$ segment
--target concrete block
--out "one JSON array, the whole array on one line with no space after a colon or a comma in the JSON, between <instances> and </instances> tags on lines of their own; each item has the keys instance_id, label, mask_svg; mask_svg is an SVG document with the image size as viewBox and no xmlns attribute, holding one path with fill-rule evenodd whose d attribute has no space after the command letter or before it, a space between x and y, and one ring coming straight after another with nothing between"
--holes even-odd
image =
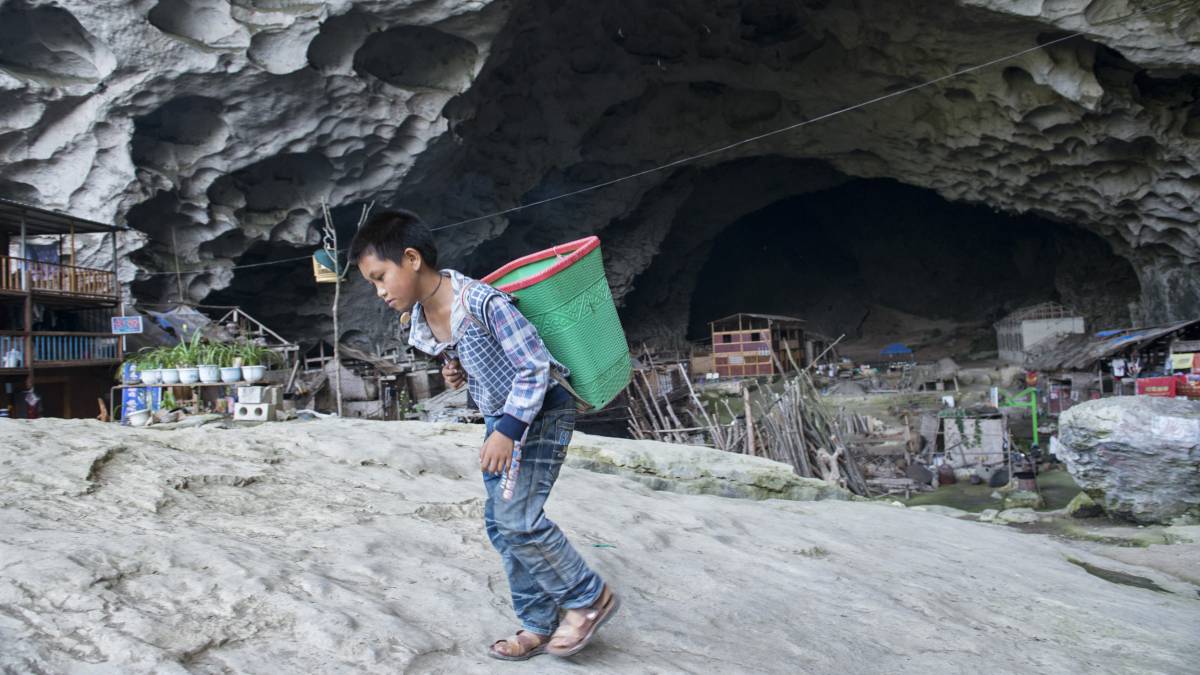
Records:
<instances>
[{"instance_id":1,"label":"concrete block","mask_svg":"<svg viewBox=\"0 0 1200 675\"><path fill-rule=\"evenodd\" d=\"M265 391L268 388L264 386L239 386L237 389L237 399L238 403L251 404L267 403L264 399Z\"/></svg>"},{"instance_id":2,"label":"concrete block","mask_svg":"<svg viewBox=\"0 0 1200 675\"><path fill-rule=\"evenodd\" d=\"M263 403L246 403L240 402L235 406L234 413L234 421L275 421L276 417L275 413L276 409L274 405Z\"/></svg>"}]
</instances>

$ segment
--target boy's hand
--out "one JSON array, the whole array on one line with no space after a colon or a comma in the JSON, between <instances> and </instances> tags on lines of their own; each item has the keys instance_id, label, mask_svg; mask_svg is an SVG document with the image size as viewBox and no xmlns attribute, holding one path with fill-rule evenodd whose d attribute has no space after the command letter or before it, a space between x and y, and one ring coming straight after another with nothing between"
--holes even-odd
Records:
<instances>
[{"instance_id":1,"label":"boy's hand","mask_svg":"<svg viewBox=\"0 0 1200 675\"><path fill-rule=\"evenodd\" d=\"M446 361L443 365L441 372L446 384L452 389L459 389L466 381L466 377L457 358Z\"/></svg>"},{"instance_id":2,"label":"boy's hand","mask_svg":"<svg viewBox=\"0 0 1200 675\"><path fill-rule=\"evenodd\" d=\"M480 452L480 462L481 470L486 474L499 474L507 471L511 463L514 446L514 441L500 432L493 431L486 440Z\"/></svg>"}]
</instances>

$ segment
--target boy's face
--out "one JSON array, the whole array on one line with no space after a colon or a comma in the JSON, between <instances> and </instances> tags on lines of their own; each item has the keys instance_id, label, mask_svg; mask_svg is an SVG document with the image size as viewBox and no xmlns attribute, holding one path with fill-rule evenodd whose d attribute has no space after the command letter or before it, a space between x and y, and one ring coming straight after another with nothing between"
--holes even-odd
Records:
<instances>
[{"instance_id":1,"label":"boy's face","mask_svg":"<svg viewBox=\"0 0 1200 675\"><path fill-rule=\"evenodd\" d=\"M397 263L391 260L381 259L372 252L366 253L359 258L357 266L363 277L375 287L377 296L396 312L409 312L418 300L418 272L423 261L414 249L406 249L403 262Z\"/></svg>"}]
</instances>

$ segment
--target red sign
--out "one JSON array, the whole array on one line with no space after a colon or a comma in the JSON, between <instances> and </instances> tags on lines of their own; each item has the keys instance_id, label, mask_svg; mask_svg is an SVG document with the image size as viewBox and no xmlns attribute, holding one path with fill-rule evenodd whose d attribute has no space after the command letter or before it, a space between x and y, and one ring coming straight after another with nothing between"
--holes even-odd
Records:
<instances>
[{"instance_id":1,"label":"red sign","mask_svg":"<svg viewBox=\"0 0 1200 675\"><path fill-rule=\"evenodd\" d=\"M1178 396L1185 396L1192 400L1200 399L1200 375L1183 375L1178 377L1179 380L1176 388Z\"/></svg>"},{"instance_id":2,"label":"red sign","mask_svg":"<svg viewBox=\"0 0 1200 675\"><path fill-rule=\"evenodd\" d=\"M1179 380L1173 376L1169 377L1162 377L1142 378L1137 380L1137 394L1156 397L1165 397L1174 398L1176 395L1176 388Z\"/></svg>"}]
</instances>

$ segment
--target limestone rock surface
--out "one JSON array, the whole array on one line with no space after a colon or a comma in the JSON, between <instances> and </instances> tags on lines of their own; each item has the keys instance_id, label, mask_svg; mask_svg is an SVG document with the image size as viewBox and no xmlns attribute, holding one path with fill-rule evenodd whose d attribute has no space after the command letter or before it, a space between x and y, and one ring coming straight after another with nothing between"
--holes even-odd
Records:
<instances>
[{"instance_id":1,"label":"limestone rock surface","mask_svg":"<svg viewBox=\"0 0 1200 675\"><path fill-rule=\"evenodd\" d=\"M1130 395L1091 401L1072 408L1061 416L1059 424L1060 457L1080 487L1101 504L1109 515L1144 523L1166 523L1176 517L1188 514L1200 517L1200 402Z\"/></svg>"},{"instance_id":2,"label":"limestone rock surface","mask_svg":"<svg viewBox=\"0 0 1200 675\"><path fill-rule=\"evenodd\" d=\"M7 672L236 673L287 672L416 673L495 673L499 666L483 654L487 644L515 630L501 563L483 534L477 459L481 427L348 421L267 424L252 428L131 429L85 421L0 420L0 669ZM624 595L624 607L590 648L568 663L538 656L536 672L705 672L806 673L888 672L957 673L987 665L996 672L1189 672L1200 643L1194 628L1200 615L1192 586L1143 566L1116 562L1055 539L886 505L841 501L746 500L655 491L638 481L568 466L547 508L595 568ZM1112 584L1069 562L1069 558L1152 579L1171 594ZM686 451L630 442L629 455ZM604 444L579 434L580 447Z\"/></svg>"}]
</instances>

